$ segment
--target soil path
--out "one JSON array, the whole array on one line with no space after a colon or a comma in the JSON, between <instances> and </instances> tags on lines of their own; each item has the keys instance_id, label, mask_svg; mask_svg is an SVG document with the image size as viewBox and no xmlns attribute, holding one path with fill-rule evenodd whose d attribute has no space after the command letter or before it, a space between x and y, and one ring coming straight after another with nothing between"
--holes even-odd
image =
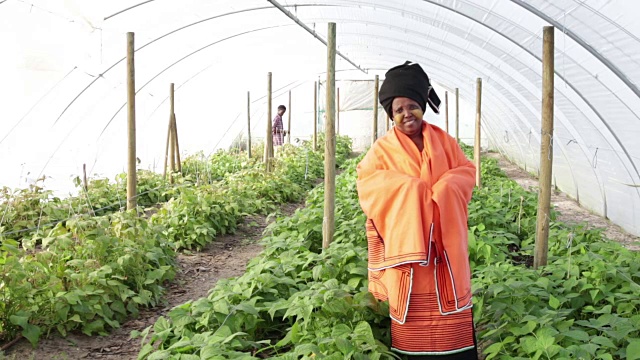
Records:
<instances>
[{"instance_id":1,"label":"soil path","mask_svg":"<svg viewBox=\"0 0 640 360\"><path fill-rule=\"evenodd\" d=\"M141 311L139 318L130 320L106 336L89 336L79 333L73 333L64 338L57 336L41 340L37 348L33 349L29 343L23 339L7 351L4 357L0 352L0 359L15 360L82 360L89 359L112 360L135 360L140 349L140 339L130 339L130 333L134 330L141 331L155 322L158 317L166 314L170 309L187 301L207 296L209 289L213 288L219 279L239 276L243 274L247 263L261 252L262 248L257 242L268 224L267 216L248 216L240 226L235 234L219 237L200 252L178 254L179 269L175 281L169 285L166 296L166 305ZM281 215L289 216L303 204L284 204L280 210ZM274 221L272 216L269 221Z\"/></svg>"},{"instance_id":2,"label":"soil path","mask_svg":"<svg viewBox=\"0 0 640 360\"><path fill-rule=\"evenodd\" d=\"M576 201L560 191L556 191L552 193L551 200L552 205L561 213L559 220L569 224L587 223L589 227L596 228L603 228L605 237L620 243L630 250L640 251L640 238L624 231L622 228L599 215L595 214L579 205ZM525 189L538 188L538 181L535 177L504 158L498 153L487 153L486 155L497 160L500 167L509 177L521 185Z\"/></svg>"}]
</instances>

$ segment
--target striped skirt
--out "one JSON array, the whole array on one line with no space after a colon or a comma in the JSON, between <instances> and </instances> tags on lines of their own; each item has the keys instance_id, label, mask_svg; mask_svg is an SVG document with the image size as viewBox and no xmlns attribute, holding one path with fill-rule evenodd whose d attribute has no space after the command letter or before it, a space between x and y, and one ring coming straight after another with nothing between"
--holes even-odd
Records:
<instances>
[{"instance_id":1,"label":"striped skirt","mask_svg":"<svg viewBox=\"0 0 640 360\"><path fill-rule=\"evenodd\" d=\"M391 334L393 350L399 353L410 355L409 359L473 360L477 359L475 332L473 324L472 309L468 309L455 314L442 315L439 309L435 291L434 270L434 265L432 260L429 266L412 265L413 269L413 284L410 295L409 306L405 323L401 324L396 321L391 321Z\"/></svg>"}]
</instances>

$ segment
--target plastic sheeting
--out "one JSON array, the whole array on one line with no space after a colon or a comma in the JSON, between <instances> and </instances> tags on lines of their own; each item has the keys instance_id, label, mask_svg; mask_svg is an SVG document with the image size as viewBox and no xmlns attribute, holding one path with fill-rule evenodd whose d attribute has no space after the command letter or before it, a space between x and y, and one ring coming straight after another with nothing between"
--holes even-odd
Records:
<instances>
[{"instance_id":1,"label":"plastic sheeting","mask_svg":"<svg viewBox=\"0 0 640 360\"><path fill-rule=\"evenodd\" d=\"M230 145L233 139L246 130L246 91L251 91L252 133L259 138L266 121L266 72L271 71L274 77L274 106L288 103L287 91L292 90L292 133L299 139L310 137L313 119L313 83L326 72L326 51L323 45L271 4L264 0L153 1L0 0L0 60L1 98L6 100L0 125L0 155L3 165L0 184L15 186L45 174L49 185L62 189L86 162L93 172L109 175L123 170L126 146L125 81L125 31L136 32L136 77L139 156L144 167L157 168L163 156L168 107L168 83L176 82L176 110L182 150L208 152ZM339 57L337 80L368 80L407 59L421 63L442 92L459 88L465 114L460 126L472 126L476 77L483 78L483 125L489 145L534 174L539 167L542 26L555 25L555 85L554 184L585 206L617 223L634 234L640 234L640 110L640 23L636 18L640 5L637 1L564 0L280 0L280 4L325 39L327 21L338 23L338 50L368 72L364 74ZM368 113L365 90L360 90L344 85L343 130L364 146L371 131ZM442 115L431 120L442 125Z\"/></svg>"}]
</instances>

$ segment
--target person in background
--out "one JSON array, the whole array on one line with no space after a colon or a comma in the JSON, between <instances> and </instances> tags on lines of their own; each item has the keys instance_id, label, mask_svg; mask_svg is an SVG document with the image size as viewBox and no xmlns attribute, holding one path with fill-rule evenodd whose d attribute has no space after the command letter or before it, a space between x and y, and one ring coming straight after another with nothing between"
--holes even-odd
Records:
<instances>
[{"instance_id":1,"label":"person in background","mask_svg":"<svg viewBox=\"0 0 640 360\"><path fill-rule=\"evenodd\" d=\"M471 275L468 251L467 208L475 183L475 166L465 156L457 142L443 130L422 120L427 105L438 114L440 100L431 86L429 78L420 65L407 62L388 70L379 92L379 101L395 125L386 135L377 140L358 165L357 189L361 206L367 217L366 226L368 249L369 291L380 301L389 301L392 349L413 359L460 360L478 360L472 313Z\"/></svg>"},{"instance_id":2,"label":"person in background","mask_svg":"<svg viewBox=\"0 0 640 360\"><path fill-rule=\"evenodd\" d=\"M277 115L274 117L272 125L272 135L274 150L274 156L276 152L277 154L277 149L284 144L284 136L287 134L283 127L283 122L282 117L286 111L286 107L283 105L279 105Z\"/></svg>"}]
</instances>

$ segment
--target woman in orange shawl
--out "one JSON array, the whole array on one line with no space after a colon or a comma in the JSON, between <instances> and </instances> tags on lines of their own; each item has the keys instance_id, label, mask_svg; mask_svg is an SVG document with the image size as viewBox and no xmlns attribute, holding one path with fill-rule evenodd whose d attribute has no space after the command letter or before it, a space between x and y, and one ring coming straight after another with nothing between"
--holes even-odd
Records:
<instances>
[{"instance_id":1,"label":"woman in orange shawl","mask_svg":"<svg viewBox=\"0 0 640 360\"><path fill-rule=\"evenodd\" d=\"M470 200L475 182L475 167L466 157L454 139L441 129L424 121L423 117L427 104L437 113L440 101L431 86L428 76L419 65L407 62L388 71L379 93L379 101L396 124L386 135L377 140L359 165L357 186L361 206L367 218L369 290L380 301L389 301L391 321L392 349L413 359L477 359L476 343L472 315L471 275L468 258L467 205Z\"/></svg>"}]
</instances>

